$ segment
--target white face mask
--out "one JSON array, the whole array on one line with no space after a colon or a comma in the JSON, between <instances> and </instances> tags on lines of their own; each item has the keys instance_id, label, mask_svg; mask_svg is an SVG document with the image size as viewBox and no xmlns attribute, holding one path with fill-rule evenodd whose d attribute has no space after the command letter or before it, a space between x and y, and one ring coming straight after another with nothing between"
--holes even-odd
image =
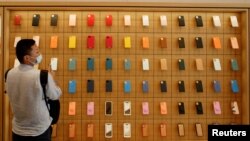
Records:
<instances>
[{"instance_id":1,"label":"white face mask","mask_svg":"<svg viewBox=\"0 0 250 141\"><path fill-rule=\"evenodd\" d=\"M34 62L29 62L32 63L34 65L41 63L42 59L42 55L40 53L40 55L36 57L36 61Z\"/></svg>"}]
</instances>

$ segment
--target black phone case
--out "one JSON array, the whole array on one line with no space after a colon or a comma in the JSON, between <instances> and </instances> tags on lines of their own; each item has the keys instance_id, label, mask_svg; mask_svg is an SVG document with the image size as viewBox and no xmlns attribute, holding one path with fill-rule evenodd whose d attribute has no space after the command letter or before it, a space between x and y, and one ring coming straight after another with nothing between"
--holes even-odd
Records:
<instances>
[{"instance_id":1,"label":"black phone case","mask_svg":"<svg viewBox=\"0 0 250 141\"><path fill-rule=\"evenodd\" d=\"M57 14L53 14L52 16L51 14L51 21L50 25L53 26L57 26L58 16Z\"/></svg>"},{"instance_id":2,"label":"black phone case","mask_svg":"<svg viewBox=\"0 0 250 141\"><path fill-rule=\"evenodd\" d=\"M32 20L32 26L39 26L40 16L40 14L34 14Z\"/></svg>"},{"instance_id":3,"label":"black phone case","mask_svg":"<svg viewBox=\"0 0 250 141\"><path fill-rule=\"evenodd\" d=\"M94 91L94 80L87 80L87 92L89 93L93 93Z\"/></svg>"},{"instance_id":4,"label":"black phone case","mask_svg":"<svg viewBox=\"0 0 250 141\"><path fill-rule=\"evenodd\" d=\"M184 103L183 102L179 102L178 105L179 114L185 114L185 110Z\"/></svg>"},{"instance_id":5,"label":"black phone case","mask_svg":"<svg viewBox=\"0 0 250 141\"><path fill-rule=\"evenodd\" d=\"M161 81L160 80L160 84L161 92L167 92L167 85L165 80Z\"/></svg>"},{"instance_id":6,"label":"black phone case","mask_svg":"<svg viewBox=\"0 0 250 141\"><path fill-rule=\"evenodd\" d=\"M180 26L185 26L185 20L184 16L180 16L178 17L179 25Z\"/></svg>"},{"instance_id":7,"label":"black phone case","mask_svg":"<svg viewBox=\"0 0 250 141\"><path fill-rule=\"evenodd\" d=\"M200 102L196 102L196 108L197 114L203 114L203 112L202 103Z\"/></svg>"},{"instance_id":8,"label":"black phone case","mask_svg":"<svg viewBox=\"0 0 250 141\"><path fill-rule=\"evenodd\" d=\"M185 48L185 42L183 37L180 37L178 38L179 48Z\"/></svg>"},{"instance_id":9,"label":"black phone case","mask_svg":"<svg viewBox=\"0 0 250 141\"><path fill-rule=\"evenodd\" d=\"M199 48L203 48L203 44L202 39L201 37L197 37L195 38L196 42L196 47Z\"/></svg>"},{"instance_id":10,"label":"black phone case","mask_svg":"<svg viewBox=\"0 0 250 141\"><path fill-rule=\"evenodd\" d=\"M196 23L197 27L203 27L203 21L201 16L196 16L195 19L196 19Z\"/></svg>"},{"instance_id":11,"label":"black phone case","mask_svg":"<svg viewBox=\"0 0 250 141\"><path fill-rule=\"evenodd\" d=\"M106 92L112 92L112 80L106 80Z\"/></svg>"},{"instance_id":12,"label":"black phone case","mask_svg":"<svg viewBox=\"0 0 250 141\"><path fill-rule=\"evenodd\" d=\"M203 92L203 88L202 81L201 80L197 80L196 83L196 91L199 92Z\"/></svg>"},{"instance_id":13,"label":"black phone case","mask_svg":"<svg viewBox=\"0 0 250 141\"><path fill-rule=\"evenodd\" d=\"M179 70L185 70L185 64L184 59L179 59L178 62L179 66Z\"/></svg>"},{"instance_id":14,"label":"black phone case","mask_svg":"<svg viewBox=\"0 0 250 141\"><path fill-rule=\"evenodd\" d=\"M105 109L106 107L105 111L106 115L111 115L112 113L112 104L113 103L109 102L104 103L106 104Z\"/></svg>"},{"instance_id":15,"label":"black phone case","mask_svg":"<svg viewBox=\"0 0 250 141\"><path fill-rule=\"evenodd\" d=\"M183 80L180 80L178 83L179 92L185 92L185 84Z\"/></svg>"}]
</instances>

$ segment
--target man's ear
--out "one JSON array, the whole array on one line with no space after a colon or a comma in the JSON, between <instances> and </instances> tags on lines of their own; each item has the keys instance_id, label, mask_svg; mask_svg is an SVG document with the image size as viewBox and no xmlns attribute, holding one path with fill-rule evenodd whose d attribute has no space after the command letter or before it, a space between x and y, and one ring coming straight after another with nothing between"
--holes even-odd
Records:
<instances>
[{"instance_id":1,"label":"man's ear","mask_svg":"<svg viewBox=\"0 0 250 141\"><path fill-rule=\"evenodd\" d=\"M30 58L29 55L25 55L23 58L23 61L25 64L28 63Z\"/></svg>"}]
</instances>

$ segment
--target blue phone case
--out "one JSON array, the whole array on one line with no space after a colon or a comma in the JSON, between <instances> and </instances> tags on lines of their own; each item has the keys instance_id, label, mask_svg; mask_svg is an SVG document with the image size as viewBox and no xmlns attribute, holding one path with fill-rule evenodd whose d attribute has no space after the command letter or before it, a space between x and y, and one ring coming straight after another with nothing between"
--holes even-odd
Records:
<instances>
[{"instance_id":1,"label":"blue phone case","mask_svg":"<svg viewBox=\"0 0 250 141\"><path fill-rule=\"evenodd\" d=\"M126 93L130 93L131 91L131 84L130 80L125 80L124 83L124 92Z\"/></svg>"},{"instance_id":2,"label":"blue phone case","mask_svg":"<svg viewBox=\"0 0 250 141\"><path fill-rule=\"evenodd\" d=\"M214 90L216 93L220 93L221 91L220 81L216 80L214 80L213 83Z\"/></svg>"},{"instance_id":3,"label":"blue phone case","mask_svg":"<svg viewBox=\"0 0 250 141\"><path fill-rule=\"evenodd\" d=\"M112 58L106 58L106 70L112 70Z\"/></svg>"},{"instance_id":4,"label":"blue phone case","mask_svg":"<svg viewBox=\"0 0 250 141\"><path fill-rule=\"evenodd\" d=\"M237 80L231 80L231 88L233 93L238 93L239 92L239 88Z\"/></svg>"},{"instance_id":5,"label":"blue phone case","mask_svg":"<svg viewBox=\"0 0 250 141\"><path fill-rule=\"evenodd\" d=\"M70 80L68 84L68 92L71 94L75 94L76 92L76 80Z\"/></svg>"},{"instance_id":6,"label":"blue phone case","mask_svg":"<svg viewBox=\"0 0 250 141\"><path fill-rule=\"evenodd\" d=\"M87 70L89 71L93 71L94 69L94 58L88 58L87 63Z\"/></svg>"},{"instance_id":7,"label":"blue phone case","mask_svg":"<svg viewBox=\"0 0 250 141\"><path fill-rule=\"evenodd\" d=\"M125 70L130 70L131 68L131 61L128 59L124 59L124 66Z\"/></svg>"},{"instance_id":8,"label":"blue phone case","mask_svg":"<svg viewBox=\"0 0 250 141\"><path fill-rule=\"evenodd\" d=\"M143 93L148 93L149 89L148 85L148 81L143 80L145 81L142 82L142 87Z\"/></svg>"},{"instance_id":9,"label":"blue phone case","mask_svg":"<svg viewBox=\"0 0 250 141\"><path fill-rule=\"evenodd\" d=\"M231 59L231 67L233 71L238 71L239 70L238 63L236 59Z\"/></svg>"},{"instance_id":10,"label":"blue phone case","mask_svg":"<svg viewBox=\"0 0 250 141\"><path fill-rule=\"evenodd\" d=\"M69 61L68 68L71 72L72 71L76 70L76 59L74 58L70 58Z\"/></svg>"}]
</instances>

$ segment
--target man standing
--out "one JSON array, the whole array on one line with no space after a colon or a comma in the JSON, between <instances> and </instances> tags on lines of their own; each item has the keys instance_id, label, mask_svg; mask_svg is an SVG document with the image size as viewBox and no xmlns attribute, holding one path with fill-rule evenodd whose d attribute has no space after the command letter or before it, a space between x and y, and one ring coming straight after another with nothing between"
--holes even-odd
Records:
<instances>
[{"instance_id":1,"label":"man standing","mask_svg":"<svg viewBox=\"0 0 250 141\"><path fill-rule=\"evenodd\" d=\"M12 135L13 141L51 141L51 131L52 133L51 123L52 119L46 106L44 97L42 87L40 83L40 70L35 69L33 65L39 64L42 60L42 56L40 52L38 47L33 39L22 39L17 43L16 50L16 56L20 63L20 65L10 70L7 77L6 82L6 86L7 94L9 98L13 114L12 125ZM48 73L48 81L46 89L46 94L48 98L54 100L59 99L62 93L60 88L56 84L54 80L53 73Z\"/></svg>"}]
</instances>

